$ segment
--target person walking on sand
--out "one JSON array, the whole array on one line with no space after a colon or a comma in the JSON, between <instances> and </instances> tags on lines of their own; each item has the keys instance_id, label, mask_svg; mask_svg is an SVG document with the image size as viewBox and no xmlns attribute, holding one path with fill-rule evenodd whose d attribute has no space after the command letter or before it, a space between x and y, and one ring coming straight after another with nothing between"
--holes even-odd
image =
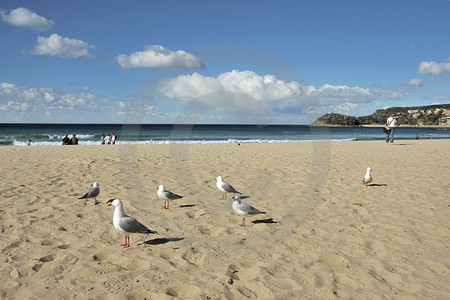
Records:
<instances>
[{"instance_id":1,"label":"person walking on sand","mask_svg":"<svg viewBox=\"0 0 450 300\"><path fill-rule=\"evenodd\" d=\"M394 132L397 122L397 120L390 114L386 122L386 126L390 129L386 132L386 143L393 143L394 139Z\"/></svg>"}]
</instances>

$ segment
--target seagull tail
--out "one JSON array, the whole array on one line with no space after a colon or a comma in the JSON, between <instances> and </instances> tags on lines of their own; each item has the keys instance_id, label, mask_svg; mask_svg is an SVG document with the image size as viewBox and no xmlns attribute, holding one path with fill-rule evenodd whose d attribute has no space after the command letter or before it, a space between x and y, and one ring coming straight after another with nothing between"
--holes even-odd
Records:
<instances>
[{"instance_id":1,"label":"seagull tail","mask_svg":"<svg viewBox=\"0 0 450 300\"><path fill-rule=\"evenodd\" d=\"M86 194L81 197L77 199L83 199L87 198L87 194Z\"/></svg>"}]
</instances>

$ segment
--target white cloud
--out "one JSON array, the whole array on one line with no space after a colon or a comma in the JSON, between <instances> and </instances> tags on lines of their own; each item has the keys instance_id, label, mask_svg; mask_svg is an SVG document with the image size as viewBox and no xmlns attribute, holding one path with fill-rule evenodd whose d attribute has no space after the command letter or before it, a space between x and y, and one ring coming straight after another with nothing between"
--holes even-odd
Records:
<instances>
[{"instance_id":1,"label":"white cloud","mask_svg":"<svg viewBox=\"0 0 450 300\"><path fill-rule=\"evenodd\" d=\"M14 101L8 101L6 104L0 105L0 111L13 111L15 112L20 111L27 111L29 106L29 104L27 103L22 103Z\"/></svg>"},{"instance_id":2,"label":"white cloud","mask_svg":"<svg viewBox=\"0 0 450 300\"><path fill-rule=\"evenodd\" d=\"M443 63L439 63L432 61L424 61L420 63L418 73L424 75L429 74L434 76L439 75L446 73L450 73L450 58L446 58Z\"/></svg>"},{"instance_id":3,"label":"white cloud","mask_svg":"<svg viewBox=\"0 0 450 300\"><path fill-rule=\"evenodd\" d=\"M328 99L333 98L343 100L352 100L370 99L374 97L373 92L368 88L355 87L351 87L344 85L335 85L325 84L320 88L316 91L317 97L324 99Z\"/></svg>"},{"instance_id":4,"label":"white cloud","mask_svg":"<svg viewBox=\"0 0 450 300\"><path fill-rule=\"evenodd\" d=\"M184 51L180 50L174 52L159 45L149 45L151 46L146 46L144 51L138 51L133 53L129 56L121 54L116 57L117 61L122 68L171 68L194 69L199 69L203 68L203 64L200 59L191 54Z\"/></svg>"},{"instance_id":5,"label":"white cloud","mask_svg":"<svg viewBox=\"0 0 450 300\"><path fill-rule=\"evenodd\" d=\"M278 79L273 75L260 76L252 71L243 71L233 70L233 71L220 74L218 77L212 77L204 76L195 72L190 75L181 75L166 82L160 87L160 92L170 99L192 100L205 95L214 93L229 92L241 93L249 96L256 100L262 101L267 100L280 100L305 95L311 95L314 90L312 86L305 86L294 81L288 82Z\"/></svg>"},{"instance_id":6,"label":"white cloud","mask_svg":"<svg viewBox=\"0 0 450 300\"><path fill-rule=\"evenodd\" d=\"M32 54L37 55L47 55L51 56L71 58L88 57L92 56L87 49L91 48L95 48L95 46L88 45L87 43L81 40L74 39L63 37L57 34L53 34L47 38L40 36L37 39L38 44L35 47L31 52Z\"/></svg>"},{"instance_id":7,"label":"white cloud","mask_svg":"<svg viewBox=\"0 0 450 300\"><path fill-rule=\"evenodd\" d=\"M394 90L385 90L380 87L374 88L351 87L344 85L338 85L324 84L320 89L294 81L288 82L278 79L273 75L261 76L252 71L242 71L234 70L230 72L220 74L216 77L204 76L196 72L190 75L182 75L168 80L159 86L159 92L167 98L190 102L202 103L210 107L227 109L232 108L247 110L259 110L260 115L266 112L303 113L310 114L318 111L317 107L327 107L332 106L341 111L351 111L357 109L357 103L365 103L377 100L392 100L404 97L401 92Z\"/></svg>"},{"instance_id":8,"label":"white cloud","mask_svg":"<svg viewBox=\"0 0 450 300\"><path fill-rule=\"evenodd\" d=\"M414 78L416 79L412 79L407 82L407 85L410 86L417 87L426 86L426 83L421 79L420 79Z\"/></svg>"},{"instance_id":9,"label":"white cloud","mask_svg":"<svg viewBox=\"0 0 450 300\"><path fill-rule=\"evenodd\" d=\"M153 113L153 112L157 111L157 108L145 103L137 101L127 103L123 101L119 101L118 100L117 105L119 109L116 113L117 115L122 116L126 116L130 118L134 118L136 117L140 119L144 115L149 112Z\"/></svg>"},{"instance_id":10,"label":"white cloud","mask_svg":"<svg viewBox=\"0 0 450 300\"><path fill-rule=\"evenodd\" d=\"M43 17L38 15L34 12L22 7L11 10L8 15L4 10L0 10L0 16L3 21L11 25L16 26L27 28L35 30L44 31L49 29L53 26L54 22Z\"/></svg>"},{"instance_id":11,"label":"white cloud","mask_svg":"<svg viewBox=\"0 0 450 300\"><path fill-rule=\"evenodd\" d=\"M96 102L96 96L89 93L82 93L78 95L67 92L59 91L49 88L34 88L20 87L10 83L4 82L0 82L0 103L7 103L0 106L2 111L7 111L22 110L27 109L34 105L46 110L73 110L77 109L82 110L94 110L98 109Z\"/></svg>"},{"instance_id":12,"label":"white cloud","mask_svg":"<svg viewBox=\"0 0 450 300\"><path fill-rule=\"evenodd\" d=\"M358 104L354 103L346 102L335 106L335 112L343 114L351 114L358 108Z\"/></svg>"}]
</instances>

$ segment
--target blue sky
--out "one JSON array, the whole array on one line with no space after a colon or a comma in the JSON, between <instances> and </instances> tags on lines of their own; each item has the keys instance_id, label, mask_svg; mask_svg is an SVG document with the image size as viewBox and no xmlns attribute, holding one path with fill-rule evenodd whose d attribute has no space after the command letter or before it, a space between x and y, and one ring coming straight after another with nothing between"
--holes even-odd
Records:
<instances>
[{"instance_id":1,"label":"blue sky","mask_svg":"<svg viewBox=\"0 0 450 300\"><path fill-rule=\"evenodd\" d=\"M450 0L357 1L152 1L137 0L125 1L39 1L1 0L0 8L0 122L91 123L219 123L310 124L320 115L330 112L359 116L369 114L380 108L396 106L411 106L450 103Z\"/></svg>"}]
</instances>

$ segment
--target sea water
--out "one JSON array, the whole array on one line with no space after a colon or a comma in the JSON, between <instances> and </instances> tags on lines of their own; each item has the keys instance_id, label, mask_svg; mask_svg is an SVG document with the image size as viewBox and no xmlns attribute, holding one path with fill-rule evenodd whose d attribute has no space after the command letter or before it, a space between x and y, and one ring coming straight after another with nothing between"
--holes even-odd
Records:
<instances>
[{"instance_id":1,"label":"sea water","mask_svg":"<svg viewBox=\"0 0 450 300\"><path fill-rule=\"evenodd\" d=\"M0 124L0 145L11 145L26 146L31 139L31 146L46 145L61 145L65 134L77 136L81 145L99 145L102 134L114 133L117 137L117 144L170 144L174 143L184 144L229 143L262 143L285 142L332 141L383 140L387 137L381 127L314 127L303 125L183 125L157 124L22 124ZM417 135L421 139L450 139L450 131L439 128L418 128L398 127L395 131L395 140L415 139Z\"/></svg>"}]
</instances>

